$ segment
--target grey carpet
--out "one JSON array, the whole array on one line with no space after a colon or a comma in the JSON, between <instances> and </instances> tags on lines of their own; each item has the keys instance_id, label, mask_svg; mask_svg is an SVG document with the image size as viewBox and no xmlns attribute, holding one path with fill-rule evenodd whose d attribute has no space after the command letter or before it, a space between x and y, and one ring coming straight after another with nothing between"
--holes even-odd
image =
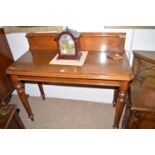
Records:
<instances>
[{"instance_id":1,"label":"grey carpet","mask_svg":"<svg viewBox=\"0 0 155 155\"><path fill-rule=\"evenodd\" d=\"M20 110L20 116L26 128L33 129L111 129L113 124L114 113L114 109L111 104L107 104L91 102L84 101L70 100L65 99L47 98L44 102L41 97L29 97L28 100L29 100L32 111L33 111L35 120L32 122L27 116L27 114L18 96L17 95L13 95L10 103L14 104L18 104L17 105Z\"/></svg>"}]
</instances>

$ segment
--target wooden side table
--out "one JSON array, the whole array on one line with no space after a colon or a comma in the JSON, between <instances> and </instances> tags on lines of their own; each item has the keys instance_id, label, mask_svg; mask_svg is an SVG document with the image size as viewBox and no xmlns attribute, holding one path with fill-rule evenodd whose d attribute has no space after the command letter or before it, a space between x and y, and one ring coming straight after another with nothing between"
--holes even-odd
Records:
<instances>
[{"instance_id":1,"label":"wooden side table","mask_svg":"<svg viewBox=\"0 0 155 155\"><path fill-rule=\"evenodd\" d=\"M114 89L118 88L118 93L116 99L115 115L114 118L113 128L119 128L119 124L122 114L127 96L128 87L130 82L134 77L126 55L124 49L125 37L125 33L89 33L83 32L80 36L80 51L89 51L85 62L83 66L54 65L49 65L49 63L56 55L57 46L55 41L55 37L59 34L53 33L33 33L27 34L28 41L30 46L29 51L22 56L13 64L8 68L7 72L11 77L13 83L24 106L29 118L34 121L34 116L28 101L23 87L21 82L26 81L45 83L64 85L73 85L95 87L110 88ZM122 59L118 60L109 59L107 56L117 54L115 53L119 51L122 56Z\"/></svg>"},{"instance_id":2,"label":"wooden side table","mask_svg":"<svg viewBox=\"0 0 155 155\"><path fill-rule=\"evenodd\" d=\"M124 128L144 129L145 128L146 129L155 128L155 95L154 97L155 91L155 51L133 51L134 56L133 65L133 71L135 75L135 78L132 83L131 87L131 91L129 95L128 103L126 107L126 111L124 116L123 127Z\"/></svg>"},{"instance_id":3,"label":"wooden side table","mask_svg":"<svg viewBox=\"0 0 155 155\"><path fill-rule=\"evenodd\" d=\"M1 107L0 110L0 129L25 129L24 125L20 118L16 109L16 105L14 104L9 104L11 105L6 105Z\"/></svg>"}]
</instances>

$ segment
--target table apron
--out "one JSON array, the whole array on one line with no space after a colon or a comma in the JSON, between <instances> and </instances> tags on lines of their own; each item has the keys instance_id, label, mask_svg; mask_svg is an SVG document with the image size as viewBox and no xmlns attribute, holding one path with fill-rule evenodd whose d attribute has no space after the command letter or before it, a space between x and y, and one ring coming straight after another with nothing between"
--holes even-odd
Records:
<instances>
[{"instance_id":1,"label":"table apron","mask_svg":"<svg viewBox=\"0 0 155 155\"><path fill-rule=\"evenodd\" d=\"M118 80L110 80L94 79L89 79L73 78L68 78L52 77L44 77L26 76L18 75L17 78L18 80L25 81L40 82L59 84L69 84L82 85L103 86L107 86L120 87L122 82L124 81Z\"/></svg>"}]
</instances>

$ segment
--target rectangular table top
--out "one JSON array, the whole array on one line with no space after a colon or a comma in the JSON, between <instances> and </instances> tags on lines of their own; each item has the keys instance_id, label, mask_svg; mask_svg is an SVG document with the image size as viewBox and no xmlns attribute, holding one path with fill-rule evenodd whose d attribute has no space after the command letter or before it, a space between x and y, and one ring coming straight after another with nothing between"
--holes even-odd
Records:
<instances>
[{"instance_id":1,"label":"rectangular table top","mask_svg":"<svg viewBox=\"0 0 155 155\"><path fill-rule=\"evenodd\" d=\"M73 78L89 79L118 80L124 80L128 81L132 80L133 76L133 74L127 58L125 53L123 56L123 59L119 60L115 60L109 59L107 58L107 54L112 53L109 51L98 51L88 52L88 53L87 57L83 66L78 66L58 65L48 64L57 53L52 51L28 51L10 66L7 71L8 74L13 74L17 75L46 77Z\"/></svg>"}]
</instances>

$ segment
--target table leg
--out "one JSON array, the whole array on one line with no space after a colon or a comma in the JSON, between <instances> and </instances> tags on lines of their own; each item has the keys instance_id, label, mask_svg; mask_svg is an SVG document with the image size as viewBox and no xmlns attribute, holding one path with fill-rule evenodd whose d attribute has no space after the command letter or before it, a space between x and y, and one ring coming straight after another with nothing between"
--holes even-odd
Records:
<instances>
[{"instance_id":1,"label":"table leg","mask_svg":"<svg viewBox=\"0 0 155 155\"><path fill-rule=\"evenodd\" d=\"M38 85L41 95L42 99L45 100L45 95L42 83L39 83L38 81Z\"/></svg>"},{"instance_id":2,"label":"table leg","mask_svg":"<svg viewBox=\"0 0 155 155\"><path fill-rule=\"evenodd\" d=\"M14 84L20 98L28 114L29 117L33 122L34 118L34 117L32 112L28 101L26 96L25 91L22 85L22 84L18 79L16 75L11 75L11 78Z\"/></svg>"},{"instance_id":3,"label":"table leg","mask_svg":"<svg viewBox=\"0 0 155 155\"><path fill-rule=\"evenodd\" d=\"M115 115L113 128L119 128L119 125L120 121L123 111L124 107L127 97L128 86L128 82L122 82L121 86L118 93L118 96L115 109Z\"/></svg>"},{"instance_id":4,"label":"table leg","mask_svg":"<svg viewBox=\"0 0 155 155\"><path fill-rule=\"evenodd\" d=\"M116 88L115 87L114 92L113 105L114 108L115 106L117 101L119 90L120 89Z\"/></svg>"}]
</instances>

